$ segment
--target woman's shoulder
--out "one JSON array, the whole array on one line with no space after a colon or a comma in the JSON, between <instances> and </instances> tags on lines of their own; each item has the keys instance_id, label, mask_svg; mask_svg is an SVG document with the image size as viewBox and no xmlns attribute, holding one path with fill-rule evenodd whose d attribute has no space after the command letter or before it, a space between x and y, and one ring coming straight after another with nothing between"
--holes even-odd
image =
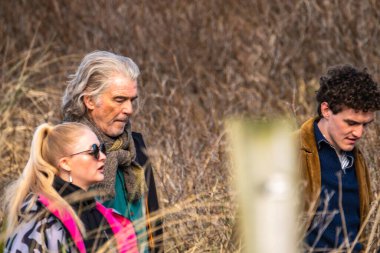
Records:
<instances>
[{"instance_id":1,"label":"woman's shoulder","mask_svg":"<svg viewBox=\"0 0 380 253\"><path fill-rule=\"evenodd\" d=\"M36 196L28 195L21 208L23 210L19 225L15 229L13 233L8 237L5 246L4 252L29 252L32 248L36 252L44 252L47 250L50 252L72 252L71 239L68 235L61 221L55 216L46 210L41 203L37 200Z\"/></svg>"}]
</instances>

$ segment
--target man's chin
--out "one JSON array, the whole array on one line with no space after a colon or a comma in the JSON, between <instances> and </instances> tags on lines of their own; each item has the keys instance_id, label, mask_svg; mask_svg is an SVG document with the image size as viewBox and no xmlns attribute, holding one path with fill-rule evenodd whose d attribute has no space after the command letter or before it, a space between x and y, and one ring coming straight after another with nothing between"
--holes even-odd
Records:
<instances>
[{"instance_id":1,"label":"man's chin","mask_svg":"<svg viewBox=\"0 0 380 253\"><path fill-rule=\"evenodd\" d=\"M349 152L353 150L355 146L353 145L348 145L340 149L346 152Z\"/></svg>"},{"instance_id":2,"label":"man's chin","mask_svg":"<svg viewBox=\"0 0 380 253\"><path fill-rule=\"evenodd\" d=\"M117 137L121 135L124 131L124 128L113 128L115 129L111 129L105 133L107 136L112 137Z\"/></svg>"}]
</instances>

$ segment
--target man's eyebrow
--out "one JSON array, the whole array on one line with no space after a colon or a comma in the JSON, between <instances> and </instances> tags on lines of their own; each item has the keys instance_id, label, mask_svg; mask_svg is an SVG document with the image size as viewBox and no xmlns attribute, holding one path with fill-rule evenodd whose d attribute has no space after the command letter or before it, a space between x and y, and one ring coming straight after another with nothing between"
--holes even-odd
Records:
<instances>
[{"instance_id":1,"label":"man's eyebrow","mask_svg":"<svg viewBox=\"0 0 380 253\"><path fill-rule=\"evenodd\" d=\"M115 98L129 99L134 100L138 98L138 96L129 97L129 96L120 95L116 95L112 98L117 99Z\"/></svg>"},{"instance_id":2,"label":"man's eyebrow","mask_svg":"<svg viewBox=\"0 0 380 253\"><path fill-rule=\"evenodd\" d=\"M374 120L373 118L371 121L365 122L359 122L354 120L348 119L343 120L347 123L356 124L369 124L373 122Z\"/></svg>"},{"instance_id":3,"label":"man's eyebrow","mask_svg":"<svg viewBox=\"0 0 380 253\"><path fill-rule=\"evenodd\" d=\"M358 124L360 123L354 120L348 119L344 119L344 121L348 123L353 123Z\"/></svg>"}]
</instances>

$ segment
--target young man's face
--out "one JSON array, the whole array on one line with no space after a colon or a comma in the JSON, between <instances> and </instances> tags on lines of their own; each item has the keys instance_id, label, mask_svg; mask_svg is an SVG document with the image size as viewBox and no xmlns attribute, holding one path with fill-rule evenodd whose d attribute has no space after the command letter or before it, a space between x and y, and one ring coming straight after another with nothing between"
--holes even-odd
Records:
<instances>
[{"instance_id":1,"label":"young man's face","mask_svg":"<svg viewBox=\"0 0 380 253\"><path fill-rule=\"evenodd\" d=\"M130 117L133 113L133 102L137 97L137 81L129 79L119 75L114 77L111 83L100 95L97 99L86 97L83 99L88 110L89 117L93 120L96 125L102 132L111 137L116 137L122 134L127 123Z\"/></svg>"},{"instance_id":2,"label":"young man's face","mask_svg":"<svg viewBox=\"0 0 380 253\"><path fill-rule=\"evenodd\" d=\"M329 142L338 152L343 151L349 151L353 150L356 142L362 137L367 125L374 120L375 112L370 112L356 111L350 108L345 108L339 113L335 114L328 108L328 104L324 102L321 106L321 109L323 117L318 124L322 133Z\"/></svg>"}]
</instances>

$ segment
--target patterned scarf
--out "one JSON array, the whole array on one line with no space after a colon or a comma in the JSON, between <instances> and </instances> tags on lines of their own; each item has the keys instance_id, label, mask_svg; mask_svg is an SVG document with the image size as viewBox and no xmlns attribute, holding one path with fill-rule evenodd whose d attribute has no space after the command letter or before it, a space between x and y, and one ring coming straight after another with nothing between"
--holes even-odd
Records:
<instances>
[{"instance_id":1,"label":"patterned scarf","mask_svg":"<svg viewBox=\"0 0 380 253\"><path fill-rule=\"evenodd\" d=\"M115 187L116 173L118 169L123 171L125 182L125 186L127 191L128 201L131 202L140 199L147 191L147 187L145 182L144 169L135 161L136 153L134 142L132 137L131 126L129 122L126 126L124 132L119 137L113 138L106 135L100 130L95 125L89 118L83 117L79 122L88 126L96 135L101 143L105 143L107 156L104 168L104 179L102 182L95 184L92 188L106 195L106 199L115 197Z\"/></svg>"}]
</instances>

